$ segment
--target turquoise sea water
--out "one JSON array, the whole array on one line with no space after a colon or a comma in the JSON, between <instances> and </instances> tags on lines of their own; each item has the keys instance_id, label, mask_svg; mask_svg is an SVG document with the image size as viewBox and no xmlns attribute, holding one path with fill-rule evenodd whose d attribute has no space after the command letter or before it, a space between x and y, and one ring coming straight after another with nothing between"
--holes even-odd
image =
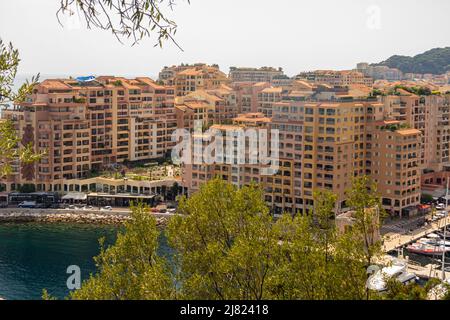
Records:
<instances>
[{"instance_id":1,"label":"turquoise sea water","mask_svg":"<svg viewBox=\"0 0 450 320\"><path fill-rule=\"evenodd\" d=\"M69 224L15 223L1 223L0 228L0 297L7 299L40 299L44 288L51 294L59 298L65 297L69 292L66 285L67 278L70 274L65 273L69 265L76 265L80 267L82 280L88 278L90 273L95 273L95 266L92 258L99 253L99 247L98 238L105 236L107 245L113 243L118 229L112 226L98 226Z\"/></svg>"},{"instance_id":2,"label":"turquoise sea water","mask_svg":"<svg viewBox=\"0 0 450 320\"><path fill-rule=\"evenodd\" d=\"M0 223L0 297L9 300L21 299L19 300L41 299L44 287L53 296L62 299L68 295L69 291L66 284L67 278L71 275L66 273L68 265L76 265L80 267L82 280L87 279L91 273L95 273L96 269L93 259L100 252L98 239L105 236L105 245L114 244L119 227L108 225L92 225L61 223ZM158 253L170 259L173 253L163 233L160 237Z\"/></svg>"}]
</instances>

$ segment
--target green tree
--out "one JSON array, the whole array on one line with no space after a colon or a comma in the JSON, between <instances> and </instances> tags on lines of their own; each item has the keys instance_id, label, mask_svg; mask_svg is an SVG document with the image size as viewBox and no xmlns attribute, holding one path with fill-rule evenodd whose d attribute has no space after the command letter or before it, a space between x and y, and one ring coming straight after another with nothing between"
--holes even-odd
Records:
<instances>
[{"instance_id":1,"label":"green tree","mask_svg":"<svg viewBox=\"0 0 450 320\"><path fill-rule=\"evenodd\" d=\"M352 186L346 193L347 198L346 205L354 212L353 216L355 222L352 228L354 233L362 241L365 254L365 258L367 265L371 265L373 261L373 258L381 253L381 242L379 236L379 232L381 224L381 220L384 216L384 212L381 203L381 199L377 191L377 186L369 177L364 175L365 176L355 177L352 182Z\"/></svg>"},{"instance_id":2,"label":"green tree","mask_svg":"<svg viewBox=\"0 0 450 320\"><path fill-rule=\"evenodd\" d=\"M254 185L244 187L240 189L217 178L201 186L200 191L188 199L182 198L177 211L184 215L171 218L168 228L168 238L170 243L177 252L175 259L178 271L177 278L181 286L181 297L191 299L212 299L216 300L229 299L265 299L269 297L267 286L268 280L276 269L278 245L278 238L276 234L272 218L264 201L262 190Z\"/></svg>"},{"instance_id":3,"label":"green tree","mask_svg":"<svg viewBox=\"0 0 450 320\"><path fill-rule=\"evenodd\" d=\"M38 82L39 75L26 82L19 88L17 92L13 92L14 81L20 60L18 51L10 43L7 47L0 38L0 107L6 107L11 103L23 102L32 91L34 86ZM32 144L21 146L21 139L17 136L17 132L13 120L8 120L0 119L0 178L4 178L12 173L12 166L20 161L21 164L29 164L38 161L43 155L43 153L39 154L34 152Z\"/></svg>"},{"instance_id":4,"label":"green tree","mask_svg":"<svg viewBox=\"0 0 450 320\"><path fill-rule=\"evenodd\" d=\"M293 218L285 214L277 223L279 236L282 240L280 247L283 253L279 257L279 268L271 280L271 286L274 297L280 299L306 299L320 300L343 299L360 299L364 297L366 276L364 259L362 259L360 241L351 233L342 233L337 230L334 218L334 214L336 203L336 196L329 191L316 191L314 195L314 213L310 216L297 216Z\"/></svg>"},{"instance_id":5,"label":"green tree","mask_svg":"<svg viewBox=\"0 0 450 320\"><path fill-rule=\"evenodd\" d=\"M387 290L382 293L376 293L372 294L371 298L378 300L427 300L431 291L438 286L443 286L441 280L437 279L430 279L427 284L423 286L416 283L412 283L405 285L400 282L396 278L392 278L387 280Z\"/></svg>"},{"instance_id":6,"label":"green tree","mask_svg":"<svg viewBox=\"0 0 450 320\"><path fill-rule=\"evenodd\" d=\"M352 187L346 193L347 198L346 203L353 211L354 222L351 233L355 241L361 243L355 247L362 249L361 253L367 267L371 265L376 257L382 253L382 244L379 236L379 232L381 224L380 220L385 215L381 203L381 199L377 191L377 186L369 177L365 176L355 177L352 182ZM366 289L366 298L369 299L370 295L369 289Z\"/></svg>"},{"instance_id":7,"label":"green tree","mask_svg":"<svg viewBox=\"0 0 450 320\"><path fill-rule=\"evenodd\" d=\"M116 243L112 246L105 248L101 240L101 252L95 259L98 270L98 274L92 275L82 284L82 288L71 293L69 298L80 300L88 299L93 300L136 300L173 299L176 293L169 266L164 258L157 255L159 231L156 226L156 220L149 212L148 206L141 204L132 207L131 220L125 223L125 232L119 232Z\"/></svg>"},{"instance_id":8,"label":"green tree","mask_svg":"<svg viewBox=\"0 0 450 320\"><path fill-rule=\"evenodd\" d=\"M369 295L366 289L367 267L379 254L377 241L372 238L377 221L373 215L379 199L369 179L363 177L354 180L352 189L348 191L350 207L354 210L354 219L352 227L343 231L335 223L336 194L326 191L314 191L314 210L308 215L295 215L285 214L275 221L263 199L263 192L256 184L240 188L216 178L201 186L200 191L188 198L182 197L178 210L182 214L171 219L166 230L169 243L175 251L171 267L156 253L158 233L154 220L143 206L134 207L131 221L127 223L126 231L120 234L115 245L102 251L96 260L99 272L84 283L81 289L71 294L72 299L212 299L217 300L240 299L311 299L315 300L362 299L368 298L379 299L423 299L425 293L418 287L399 287L397 283L389 283L389 292L381 296L375 293Z\"/></svg>"}]
</instances>

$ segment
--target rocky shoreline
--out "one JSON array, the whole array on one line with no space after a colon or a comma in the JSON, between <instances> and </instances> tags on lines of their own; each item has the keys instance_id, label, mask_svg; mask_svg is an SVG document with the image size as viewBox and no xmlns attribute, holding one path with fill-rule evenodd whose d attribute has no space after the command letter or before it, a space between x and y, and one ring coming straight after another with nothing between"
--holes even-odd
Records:
<instances>
[{"instance_id":1,"label":"rocky shoreline","mask_svg":"<svg viewBox=\"0 0 450 320\"><path fill-rule=\"evenodd\" d=\"M0 212L0 223L5 222L15 222L19 223L30 222L59 223L64 222L69 223L92 224L121 224L130 219L132 219L128 213L114 213L73 211L63 212L66 210L44 209L40 210L34 209L2 209ZM165 225L167 221L167 217L156 217L158 227L159 226Z\"/></svg>"}]
</instances>

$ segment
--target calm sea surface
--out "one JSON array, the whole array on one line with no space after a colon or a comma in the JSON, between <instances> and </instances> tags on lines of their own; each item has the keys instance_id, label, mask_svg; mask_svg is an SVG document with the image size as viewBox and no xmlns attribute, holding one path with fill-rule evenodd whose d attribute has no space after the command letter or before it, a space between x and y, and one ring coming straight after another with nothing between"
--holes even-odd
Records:
<instances>
[{"instance_id":1,"label":"calm sea surface","mask_svg":"<svg viewBox=\"0 0 450 320\"><path fill-rule=\"evenodd\" d=\"M116 226L99 226L61 223L55 224L33 223L2 223L0 227L0 297L8 300L12 299L41 299L43 288L47 289L50 294L59 298L63 298L69 294L66 284L67 279L70 275L66 273L67 267L71 265L76 265L80 267L82 280L88 278L90 274L96 272L96 268L92 258L99 253L99 245L98 240L101 236L106 238L106 244L114 243L118 229ZM170 251L163 236L161 237L160 246L160 253L165 254Z\"/></svg>"}]
</instances>

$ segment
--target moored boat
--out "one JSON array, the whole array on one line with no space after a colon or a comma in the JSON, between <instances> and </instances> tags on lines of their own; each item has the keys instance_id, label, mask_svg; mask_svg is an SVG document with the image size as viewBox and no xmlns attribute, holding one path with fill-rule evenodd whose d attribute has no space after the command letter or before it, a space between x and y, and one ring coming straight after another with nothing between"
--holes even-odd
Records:
<instances>
[{"instance_id":1,"label":"moored boat","mask_svg":"<svg viewBox=\"0 0 450 320\"><path fill-rule=\"evenodd\" d=\"M387 290L387 280L394 278L404 284L415 283L417 279L416 274L407 272L407 265L405 262L395 259L391 266L384 267L373 274L368 278L367 283L367 288L375 291L382 292Z\"/></svg>"},{"instance_id":2,"label":"moored boat","mask_svg":"<svg viewBox=\"0 0 450 320\"><path fill-rule=\"evenodd\" d=\"M433 256L436 255L443 255L441 254L446 253L450 252L450 246L437 245L433 245L417 242L406 247L406 249L410 252L418 254Z\"/></svg>"}]
</instances>

